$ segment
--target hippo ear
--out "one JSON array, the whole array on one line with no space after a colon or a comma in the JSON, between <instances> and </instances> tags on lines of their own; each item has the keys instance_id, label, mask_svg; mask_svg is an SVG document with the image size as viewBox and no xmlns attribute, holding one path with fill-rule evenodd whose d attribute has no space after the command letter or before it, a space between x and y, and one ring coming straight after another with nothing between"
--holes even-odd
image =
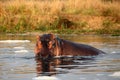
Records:
<instances>
[{"instance_id":1,"label":"hippo ear","mask_svg":"<svg viewBox=\"0 0 120 80\"><path fill-rule=\"evenodd\" d=\"M36 37L37 41L41 40L40 39L40 36L38 34Z\"/></svg>"},{"instance_id":2,"label":"hippo ear","mask_svg":"<svg viewBox=\"0 0 120 80\"><path fill-rule=\"evenodd\" d=\"M51 40L55 39L55 35L51 33L52 34L49 34L51 39L53 39Z\"/></svg>"}]
</instances>

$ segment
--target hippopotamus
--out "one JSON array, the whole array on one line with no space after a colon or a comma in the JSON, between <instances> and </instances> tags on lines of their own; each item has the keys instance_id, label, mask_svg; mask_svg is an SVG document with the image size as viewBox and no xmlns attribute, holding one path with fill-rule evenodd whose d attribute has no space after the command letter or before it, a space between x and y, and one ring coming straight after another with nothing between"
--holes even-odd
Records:
<instances>
[{"instance_id":1,"label":"hippopotamus","mask_svg":"<svg viewBox=\"0 0 120 80\"><path fill-rule=\"evenodd\" d=\"M58 37L53 34L44 34L40 36L37 36L37 40L35 48L35 56L41 58L45 58L43 59L57 56L65 56L69 55L74 56L95 56L100 54L104 54L106 53L96 48L89 45L85 44L76 43L71 41L65 40Z\"/></svg>"}]
</instances>

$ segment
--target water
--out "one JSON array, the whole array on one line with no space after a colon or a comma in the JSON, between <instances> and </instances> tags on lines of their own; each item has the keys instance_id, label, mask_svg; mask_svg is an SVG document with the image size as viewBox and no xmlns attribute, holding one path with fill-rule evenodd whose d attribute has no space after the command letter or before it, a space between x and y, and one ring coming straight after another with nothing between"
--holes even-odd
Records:
<instances>
[{"instance_id":1,"label":"water","mask_svg":"<svg viewBox=\"0 0 120 80\"><path fill-rule=\"evenodd\" d=\"M120 80L120 37L107 36L85 35L60 35L58 36L64 39L69 40L80 43L88 44L102 50L108 54L102 56L98 56L93 59L87 59L83 60L77 59L63 59L65 60L56 59L49 61L44 62L39 60L35 60L34 55L35 39L36 39L34 35L0 35L0 80Z\"/></svg>"}]
</instances>

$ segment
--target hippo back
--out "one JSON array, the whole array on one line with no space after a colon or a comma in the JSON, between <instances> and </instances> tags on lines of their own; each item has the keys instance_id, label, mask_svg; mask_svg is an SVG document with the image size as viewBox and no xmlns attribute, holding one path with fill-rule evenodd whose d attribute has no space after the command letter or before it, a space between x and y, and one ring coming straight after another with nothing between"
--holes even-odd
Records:
<instances>
[{"instance_id":1,"label":"hippo back","mask_svg":"<svg viewBox=\"0 0 120 80\"><path fill-rule=\"evenodd\" d=\"M80 56L92 56L100 54L104 54L104 52L98 49L88 45L84 44L80 44L72 42L66 40L62 40L62 47L63 47L62 51L62 55L67 55Z\"/></svg>"}]
</instances>

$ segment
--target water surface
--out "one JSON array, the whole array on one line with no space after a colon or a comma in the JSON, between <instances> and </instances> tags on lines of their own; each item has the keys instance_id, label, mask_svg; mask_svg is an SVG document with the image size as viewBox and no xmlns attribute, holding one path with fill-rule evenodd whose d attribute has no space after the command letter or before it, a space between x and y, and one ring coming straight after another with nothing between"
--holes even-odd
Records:
<instances>
[{"instance_id":1,"label":"water surface","mask_svg":"<svg viewBox=\"0 0 120 80\"><path fill-rule=\"evenodd\" d=\"M84 60L78 59L73 59L71 60L67 59L61 60L57 59L50 61L43 62L39 60L35 60L34 55L35 40L35 36L33 35L0 35L0 80L68 80L66 79L71 80L120 80L120 37L107 36L87 35L59 35L59 37L68 40L73 41L79 43L87 44L95 47L102 50L107 53L106 55L102 56L98 56L93 59L88 59Z\"/></svg>"}]
</instances>

